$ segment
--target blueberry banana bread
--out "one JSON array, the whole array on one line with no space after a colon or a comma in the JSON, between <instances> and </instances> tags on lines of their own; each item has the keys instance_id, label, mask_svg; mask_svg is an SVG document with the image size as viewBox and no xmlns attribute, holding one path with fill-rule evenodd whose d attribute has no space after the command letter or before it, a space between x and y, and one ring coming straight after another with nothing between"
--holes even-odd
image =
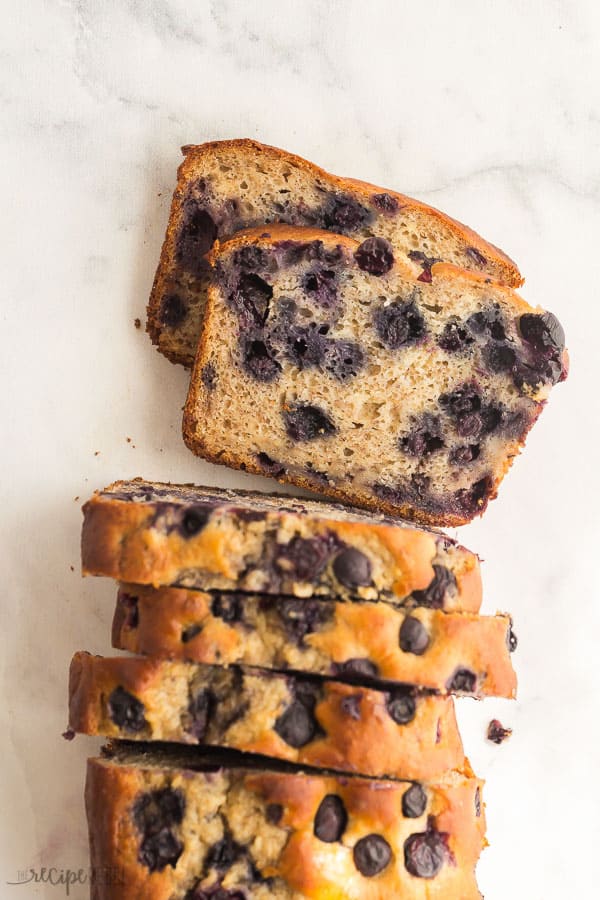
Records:
<instances>
[{"instance_id":1,"label":"blueberry banana bread","mask_svg":"<svg viewBox=\"0 0 600 900\"><path fill-rule=\"evenodd\" d=\"M419 281L382 238L370 238L361 243L326 232L278 225L239 234L210 252L214 275L184 415L183 436L191 451L213 462L273 477L348 503L432 525L462 525L483 512L544 405L553 384L566 377L567 365L563 330L554 315L531 307L509 288L442 262L434 264L429 282Z\"/></svg>"},{"instance_id":2,"label":"blueberry banana bread","mask_svg":"<svg viewBox=\"0 0 600 900\"><path fill-rule=\"evenodd\" d=\"M418 697L408 689L390 693L336 682L253 670L138 658L104 658L81 652L72 657L69 682L69 729L76 733L145 741L161 741L231 748L310 766L380 777L427 779L463 765L464 755L451 698L425 694Z\"/></svg>"},{"instance_id":3,"label":"blueberry banana bread","mask_svg":"<svg viewBox=\"0 0 600 900\"><path fill-rule=\"evenodd\" d=\"M406 611L384 603L297 599L250 595L215 594L176 588L158 589L129 585L120 589L113 627L113 646L157 657L212 664L241 664L271 669L300 671L342 679L372 683L399 682L433 690L477 696L513 697L516 689L516 678L509 653L517 645L509 617L451 613L420 607Z\"/></svg>"},{"instance_id":4,"label":"blueberry banana bread","mask_svg":"<svg viewBox=\"0 0 600 900\"><path fill-rule=\"evenodd\" d=\"M174 362L192 365L198 341L210 272L205 255L215 241L245 228L276 221L299 226L317 227L362 239L374 235L385 237L421 281L428 281L432 264L440 259L490 275L515 287L523 281L513 261L472 231L438 211L405 196L372 185L333 176L297 156L246 139L183 147L185 158L180 168L166 235L148 309L148 331L161 352Z\"/></svg>"},{"instance_id":5,"label":"blueberry banana bread","mask_svg":"<svg viewBox=\"0 0 600 900\"><path fill-rule=\"evenodd\" d=\"M208 589L241 590L308 597L318 595L388 600L398 604L421 605L452 610L478 611L482 599L478 558L444 535L329 504L265 494L135 481L115 483L95 494L84 507L82 554L84 574L104 575L120 580L157 585L174 584Z\"/></svg>"},{"instance_id":6,"label":"blueberry banana bread","mask_svg":"<svg viewBox=\"0 0 600 900\"><path fill-rule=\"evenodd\" d=\"M407 900L480 900L474 869L484 844L485 820L481 793L482 783L469 772L451 772L432 782L397 782L301 771L256 761L222 752L200 760L196 754L169 753L150 747L143 751L122 746L112 749L113 757L88 760L86 804L93 871L111 873L111 879L93 879L91 900L302 900L309 898L384 900L401 897Z\"/></svg>"}]
</instances>

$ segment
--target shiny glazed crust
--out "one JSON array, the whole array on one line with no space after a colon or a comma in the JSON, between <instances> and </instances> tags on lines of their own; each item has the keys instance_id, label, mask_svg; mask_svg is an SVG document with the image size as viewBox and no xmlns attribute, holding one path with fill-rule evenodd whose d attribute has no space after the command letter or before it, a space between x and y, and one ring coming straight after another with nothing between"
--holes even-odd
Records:
<instances>
[{"instance_id":1,"label":"shiny glazed crust","mask_svg":"<svg viewBox=\"0 0 600 900\"><path fill-rule=\"evenodd\" d=\"M219 883L223 890L238 891L247 900L300 900L314 898L333 900L389 900L395 896L415 900L475 900L480 897L473 871L484 844L485 825L480 780L450 772L441 782L423 785L427 799L425 812L417 818L404 817L401 804L408 784L354 778L225 769L202 773L142 761L138 764L91 758L87 765L86 806L89 826L92 868L113 873L113 884L94 883L91 900L192 900L195 889L205 888L207 897ZM177 847L177 861L151 873L140 857L146 836L133 819L144 795L165 790L176 793L184 814L162 834ZM405 849L412 836L429 834L438 844L442 858L441 869L431 878L414 876L405 868ZM315 820L322 801L332 794L342 802L348 817L341 839L327 842L315 835ZM384 839L392 853L387 865L375 875L363 876L355 863L356 848L361 839L375 835ZM227 833L239 849L234 864L217 870L211 863L215 848Z\"/></svg>"},{"instance_id":2,"label":"shiny glazed crust","mask_svg":"<svg viewBox=\"0 0 600 900\"><path fill-rule=\"evenodd\" d=\"M227 747L310 766L379 777L426 780L464 764L464 754L456 722L452 698L431 695L401 695L412 704L414 717L399 725L392 716L391 694L333 681L318 684L299 677L149 659L129 658L104 658L80 651L72 658L69 682L69 728L77 733L130 740L159 741ZM291 746L280 718L296 707L297 697L310 722L301 746Z\"/></svg>"},{"instance_id":3,"label":"shiny glazed crust","mask_svg":"<svg viewBox=\"0 0 600 900\"><path fill-rule=\"evenodd\" d=\"M519 286L523 280L514 262L500 250L484 240L472 230L435 209L401 194L354 179L337 177L328 173L299 156L247 139L183 146L184 159L180 166L167 229L148 307L147 330L160 352L172 361L190 367L193 362L195 343L200 332L202 311L209 279L207 275L201 275L195 280L186 274L177 258L177 241L183 224L186 194L191 184L206 175L208 169L216 168L219 157L237 172L237 182L254 169L267 173L272 170L276 181L278 169L287 164L298 180L295 191L300 195L304 193L302 185L315 183L328 192L353 199L370 210L376 218L369 227L354 231L354 235L382 234L389 237L399 250L406 253L406 244L412 247L411 240L404 235L403 226L420 237L417 244L431 257L440 257L468 269L479 270L511 286ZM161 320L161 306L165 295L180 291L192 305L193 322L181 328L165 326ZM373 195L385 195L398 207L398 225L395 230L391 223L395 217L373 205ZM229 194L235 197L237 184L232 192L227 182L229 176L225 173L215 191L221 192L224 203ZM243 216L233 224L233 231L263 223ZM278 214L274 206L269 215L270 221L277 221ZM227 228L219 228L218 237L222 239L228 236ZM412 265L417 274L420 270L417 265Z\"/></svg>"},{"instance_id":4,"label":"shiny glazed crust","mask_svg":"<svg viewBox=\"0 0 600 900\"><path fill-rule=\"evenodd\" d=\"M443 262L432 265L430 283L420 283L400 259L383 275L364 272L354 257L360 245L350 238L312 229L277 225L242 232L213 248L208 261L224 275L210 285L204 323L183 416L183 438L190 451L210 462L273 478L355 506L432 526L459 526L484 513L546 402L551 385L545 383L516 392L510 372L483 370L483 349L473 342L477 355L444 352L429 335L398 352L381 342L372 322L381 302L385 310L394 298L419 298L419 315L426 313L423 326L441 331L444 324L494 303L515 322L523 315L543 314L501 283ZM256 343L268 357L269 323L260 326L246 322L247 310L230 299L235 296L233 272L241 250L248 246L274 259L288 247L310 246L311 242L331 254L341 253L344 261L331 264L334 276L343 279L348 298L341 311L324 310L312 290L302 287L312 264L305 262L283 262L267 287L275 291L267 306L269 321L286 323L284 310L293 304L295 328L304 322L330 329L331 348L347 345L356 348L363 362L346 377L338 378L320 364L299 364L288 349L278 351L277 371L263 378L249 373L243 354ZM446 451L417 459L418 454L401 450L398 437L435 412L440 396L476 382L484 393L504 407L513 426L500 428L475 447L476 457L468 464L450 464ZM286 430L286 417L306 407L317 410L330 428L301 439ZM465 451L464 439L452 434L453 449ZM566 375L568 359L563 351L561 381Z\"/></svg>"},{"instance_id":5,"label":"shiny glazed crust","mask_svg":"<svg viewBox=\"0 0 600 900\"><path fill-rule=\"evenodd\" d=\"M140 481L118 482L95 494L83 507L82 556L83 575L104 575L119 580L156 586L178 584L190 587L284 594L305 597L320 595L381 599L400 604L415 604L414 591L426 591L436 578L435 565L451 572L443 601L445 609L477 612L481 603L481 583L478 557L441 534L338 506L246 492L232 492ZM342 550L350 548L366 559L370 573L361 585L345 583L336 576L336 558ZM209 513L205 524L192 536L181 527L188 510L200 509L197 490L208 495L200 506ZM321 560L298 571L289 553L298 547L327 554ZM123 499L132 494L156 499Z\"/></svg>"},{"instance_id":6,"label":"shiny glazed crust","mask_svg":"<svg viewBox=\"0 0 600 900\"><path fill-rule=\"evenodd\" d=\"M229 621L232 600L219 598L220 613L215 611L215 597L204 592L170 588L157 590L128 584L122 588L113 625L113 646L158 657L197 662L228 664L236 663L278 669L293 669L317 674L399 682L429 689L485 696L513 697L516 691L516 678L509 652L511 621L507 615L486 616L445 612L418 607L408 612L383 603L314 600L305 614L306 602L245 596L234 598L236 621ZM419 654L402 650L400 643L401 631L408 618L427 634L428 646ZM472 672L472 678L456 679L458 672Z\"/></svg>"}]
</instances>

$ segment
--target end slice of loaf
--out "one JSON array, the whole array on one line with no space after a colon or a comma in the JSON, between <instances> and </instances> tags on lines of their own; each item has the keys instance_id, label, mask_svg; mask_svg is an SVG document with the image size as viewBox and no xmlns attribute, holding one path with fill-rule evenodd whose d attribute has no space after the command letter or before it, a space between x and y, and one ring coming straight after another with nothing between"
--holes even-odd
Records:
<instances>
[{"instance_id":1,"label":"end slice of loaf","mask_svg":"<svg viewBox=\"0 0 600 900\"><path fill-rule=\"evenodd\" d=\"M205 256L216 238L222 239L244 228L277 222L300 226L317 227L361 239L374 235L386 238L420 280L429 280L432 263L442 260L489 275L509 285L517 286L523 282L516 265L501 251L478 236L475 232L435 209L396 192L359 181L331 175L303 158L254 141L241 139L183 147L185 158L180 166L167 231L149 303L147 331L162 353L174 362L191 367L198 342L210 273Z\"/></svg>"},{"instance_id":2,"label":"end slice of loaf","mask_svg":"<svg viewBox=\"0 0 600 900\"><path fill-rule=\"evenodd\" d=\"M473 871L485 841L485 820L480 781L469 772L454 772L425 783L396 782L300 771L221 752L202 763L194 753L170 753L150 745L143 749L115 747L112 757L88 761L86 804L93 872L103 874L92 882L92 900L207 900L300 900L350 897L360 900L451 898L481 900Z\"/></svg>"},{"instance_id":3,"label":"end slice of loaf","mask_svg":"<svg viewBox=\"0 0 600 900\"><path fill-rule=\"evenodd\" d=\"M183 434L188 447L196 454L217 463L272 477L359 506L433 525L460 525L484 511L545 403L552 385L567 376L563 329L552 314L531 307L509 287L442 262L432 266L430 283L419 280L385 239L369 238L362 243L327 232L276 225L241 233L213 250L214 281L210 288L203 332L184 413Z\"/></svg>"}]
</instances>

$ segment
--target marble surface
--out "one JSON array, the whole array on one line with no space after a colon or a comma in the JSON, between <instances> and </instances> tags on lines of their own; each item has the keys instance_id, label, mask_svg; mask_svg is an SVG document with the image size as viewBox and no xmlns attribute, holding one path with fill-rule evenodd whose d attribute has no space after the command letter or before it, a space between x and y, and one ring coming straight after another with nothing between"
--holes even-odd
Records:
<instances>
[{"instance_id":1,"label":"marble surface","mask_svg":"<svg viewBox=\"0 0 600 900\"><path fill-rule=\"evenodd\" d=\"M0 896L9 900L64 897L65 885L18 884L19 872L50 866L74 870L88 863L82 795L85 757L100 745L92 739L64 743L67 662L76 648L107 653L114 588L110 581L79 578L80 504L92 490L118 477L133 476L268 488L270 484L197 461L185 449L178 433L187 375L161 358L133 322L144 313L165 226L181 144L245 135L288 148L331 169L411 193L467 222L518 260L527 279L523 296L553 310L564 323L573 359L570 380L559 387L485 519L459 531L461 539L483 556L487 610L510 609L518 632L519 701L459 704L468 752L477 771L486 777L490 846L478 869L485 900L555 900L596 895L599 822L600 719L598 712L600 605L598 454L600 163L600 11L592 0L497 2L274 2L190 2L186 0L33 0L20 4L3 0L0 100L3 277L2 282L2 566L2 839ZM515 729L513 740L498 749L484 740L485 725L496 715ZM77 885L69 896L82 900L88 889Z\"/></svg>"}]
</instances>

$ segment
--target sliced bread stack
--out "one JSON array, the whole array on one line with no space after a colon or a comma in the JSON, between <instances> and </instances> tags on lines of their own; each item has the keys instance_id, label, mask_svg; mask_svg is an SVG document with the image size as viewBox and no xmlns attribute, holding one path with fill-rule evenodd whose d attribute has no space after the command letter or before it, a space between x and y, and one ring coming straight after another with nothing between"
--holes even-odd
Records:
<instances>
[{"instance_id":1,"label":"sliced bread stack","mask_svg":"<svg viewBox=\"0 0 600 900\"><path fill-rule=\"evenodd\" d=\"M568 364L562 328L553 314L529 306L514 290L523 280L513 261L459 222L393 191L331 175L298 157L251 141L227 141L186 148L148 311L148 332L164 356L193 369L182 430L190 450L211 461L297 485L351 507L279 496L135 481L114 483L85 504L82 570L119 581L112 646L139 656L105 658L76 653L70 675L70 730L109 738L102 758L89 761L86 795L92 865L122 875L110 884L93 883L94 900L148 897L160 900L256 900L279 898L466 900L480 897L473 870L486 839L481 784L466 761L454 713L454 695L513 697L517 681L509 658L517 643L507 615L480 616L481 590L477 557L430 526L463 524L483 512Z\"/></svg>"},{"instance_id":2,"label":"sliced bread stack","mask_svg":"<svg viewBox=\"0 0 600 900\"><path fill-rule=\"evenodd\" d=\"M452 695L513 697L517 685L509 654L516 644L508 615L480 616L481 584L477 557L441 533L315 501L136 481L115 483L91 498L84 508L83 573L113 577L120 583L113 628L113 646L141 656L106 658L76 653L70 671L70 730L111 739L102 759L90 760L86 793L92 864L122 873L122 884L94 885L93 897L219 898L392 897L479 898L474 870L485 836L481 785L466 760L455 717Z\"/></svg>"}]
</instances>

